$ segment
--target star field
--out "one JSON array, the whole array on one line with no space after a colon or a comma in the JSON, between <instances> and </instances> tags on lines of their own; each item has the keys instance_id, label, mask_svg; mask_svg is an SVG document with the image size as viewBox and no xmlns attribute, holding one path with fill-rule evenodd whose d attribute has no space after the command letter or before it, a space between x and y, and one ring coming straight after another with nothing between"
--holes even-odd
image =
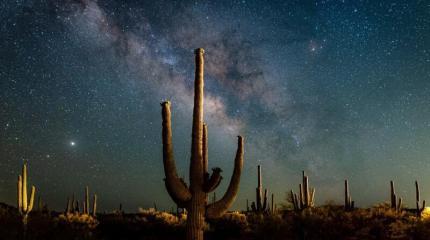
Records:
<instances>
[{"instance_id":1,"label":"star field","mask_svg":"<svg viewBox=\"0 0 430 240\"><path fill-rule=\"evenodd\" d=\"M209 167L222 167L225 180L231 177L237 135L245 135L245 164L239 195L234 207L243 209L246 199L253 199L255 194L257 164L263 167L263 183L280 201L291 188L297 189L302 170L307 171L312 185L316 187L317 204L330 200L341 201L343 179L349 178L351 191L359 207L388 200L388 183L393 179L402 194L412 193L414 180L418 179L425 190L430 188L430 58L430 4L426 1L223 1L172 1L18 0L0 1L0 202L15 203L15 182L23 160L29 161L30 182L38 187L37 194L54 209L63 209L67 198L72 192L82 196L85 184L98 194L101 210L110 210L122 203L127 211L136 211L137 207L151 207L155 201L162 208L169 209L173 205L164 187L161 148L161 109L159 103L167 99L171 101L174 144L178 173L182 176L188 176L194 71L193 48L205 47L205 117L209 127ZM221 197L229 181L224 181L217 193ZM423 199L430 198L430 191L423 190Z\"/></svg>"}]
</instances>

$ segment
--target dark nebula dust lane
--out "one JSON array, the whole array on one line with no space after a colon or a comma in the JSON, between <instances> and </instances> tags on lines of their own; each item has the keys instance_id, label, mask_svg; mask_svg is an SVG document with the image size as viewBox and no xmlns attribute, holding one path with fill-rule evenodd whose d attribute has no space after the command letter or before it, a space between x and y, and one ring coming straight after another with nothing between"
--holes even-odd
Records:
<instances>
[{"instance_id":1,"label":"dark nebula dust lane","mask_svg":"<svg viewBox=\"0 0 430 240\"><path fill-rule=\"evenodd\" d=\"M348 178L357 203L363 207L387 198L389 180L396 180L398 191L412 194L414 180L419 179L424 189L429 189L430 149L430 4L425 1L244 1L172 1L18 0L0 1L0 202L15 203L15 181L23 161L28 160L30 182L38 187L38 194L55 209L63 209L68 195L75 193L82 196L86 184L99 195L100 209L113 209L122 201L126 210L136 211L137 207L150 207L155 201L160 208L170 209L173 204L164 188L162 159L160 102L169 99L172 103L174 145L179 175L188 176L194 72L193 49L200 47L205 48L205 118L209 126L209 167L222 167L224 179L229 179L232 173L236 136L240 134L246 137L244 172L235 208L244 208L246 199L254 198L257 165L262 164L264 184L281 200L291 188L297 189L302 169L308 173L312 185L316 187L316 203L323 203L328 200L341 201L343 179ZM430 198L430 192L422 191L423 199ZM221 184L220 193L228 186L226 181Z\"/></svg>"}]
</instances>

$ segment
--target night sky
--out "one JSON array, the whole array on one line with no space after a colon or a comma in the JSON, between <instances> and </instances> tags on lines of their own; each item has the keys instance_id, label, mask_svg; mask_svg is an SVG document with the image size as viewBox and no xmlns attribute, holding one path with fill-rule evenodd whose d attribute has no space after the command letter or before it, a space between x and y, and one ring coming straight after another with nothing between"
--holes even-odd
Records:
<instances>
[{"instance_id":1,"label":"night sky","mask_svg":"<svg viewBox=\"0 0 430 240\"><path fill-rule=\"evenodd\" d=\"M138 207L151 207L155 201L158 207L168 209L174 205L164 188L162 158L160 101L172 101L173 134L178 173L188 180L194 72L194 48L205 48L205 117L209 127L209 167L222 167L224 179L217 191L218 197L224 193L232 172L238 134L245 136L245 162L240 189L234 208L245 208L245 199L255 200L256 166L261 163L263 170L263 183L279 202L292 187L297 192L302 169L308 173L311 185L316 187L316 203L322 204L329 200L341 203L343 199L343 179L349 178L352 196L359 207L389 200L389 180L395 180L397 191L407 204L412 205L415 179L420 180L423 199L430 199L430 2L425 0L383 1L334 0L318 1L180 1L2 0L0 7L0 201L15 205L17 176L24 160L29 162L30 183L38 188L36 196L41 196L51 209L64 210L67 197L74 192L82 198L85 184L98 194L100 209L110 211L122 203L126 211L136 211Z\"/></svg>"}]
</instances>

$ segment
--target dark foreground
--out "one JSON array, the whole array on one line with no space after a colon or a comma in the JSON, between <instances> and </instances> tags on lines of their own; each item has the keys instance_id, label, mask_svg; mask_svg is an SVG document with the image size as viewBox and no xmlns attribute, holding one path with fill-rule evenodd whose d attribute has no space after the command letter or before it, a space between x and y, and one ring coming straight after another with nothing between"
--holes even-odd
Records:
<instances>
[{"instance_id":1,"label":"dark foreground","mask_svg":"<svg viewBox=\"0 0 430 240\"><path fill-rule=\"evenodd\" d=\"M222 219L208 224L205 235L205 239L344 239L430 239L430 220L427 209L424 211L422 217L418 218L411 212L405 211L397 212L383 205L367 209L357 209L346 213L342 207L329 205L296 212L286 210L275 214L260 215L235 212L226 214ZM15 209L3 205L0 209L0 239L41 239L45 240L56 239L92 239L96 240L107 239L183 239L186 218L184 214L177 216L173 214L151 210L143 210L136 214L113 213L109 214L99 214L96 219L86 215L40 212L36 211L30 215L26 233L24 233L20 218Z\"/></svg>"}]
</instances>

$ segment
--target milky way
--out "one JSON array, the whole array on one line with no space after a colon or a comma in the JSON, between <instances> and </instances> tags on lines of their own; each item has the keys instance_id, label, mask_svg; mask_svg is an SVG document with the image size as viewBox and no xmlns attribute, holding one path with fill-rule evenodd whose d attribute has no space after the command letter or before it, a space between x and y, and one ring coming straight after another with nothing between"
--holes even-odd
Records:
<instances>
[{"instance_id":1,"label":"milky way","mask_svg":"<svg viewBox=\"0 0 430 240\"><path fill-rule=\"evenodd\" d=\"M245 170L235 208L244 208L245 199L253 199L256 185L256 165L262 164L264 183L280 203L291 188L297 188L302 170L307 171L312 185L316 187L316 200L318 204L330 200L341 202L343 179L349 178L352 194L358 205L364 206L388 199L388 180L395 179L399 193L412 193L415 179L421 180L423 189L430 189L430 43L430 4L425 1L289 1L129 1L97 1L93 0L43 1L22 0L13 2L1 1L0 10L0 201L14 204L16 177L24 160L29 161L30 179L38 188L38 194L55 209L63 209L68 195L75 193L82 196L85 184L100 197L101 210L109 210L118 206L120 202L130 211L154 204L169 210L173 205L164 188L161 154L161 100L172 101L174 145L179 175L188 176L194 71L193 50L199 47L205 48L205 117L209 127L209 167L222 167L224 178L228 180L232 171L236 138L238 134L246 136ZM221 195L226 187L226 180L216 194ZM423 198L430 198L430 191L423 190Z\"/></svg>"}]
</instances>

